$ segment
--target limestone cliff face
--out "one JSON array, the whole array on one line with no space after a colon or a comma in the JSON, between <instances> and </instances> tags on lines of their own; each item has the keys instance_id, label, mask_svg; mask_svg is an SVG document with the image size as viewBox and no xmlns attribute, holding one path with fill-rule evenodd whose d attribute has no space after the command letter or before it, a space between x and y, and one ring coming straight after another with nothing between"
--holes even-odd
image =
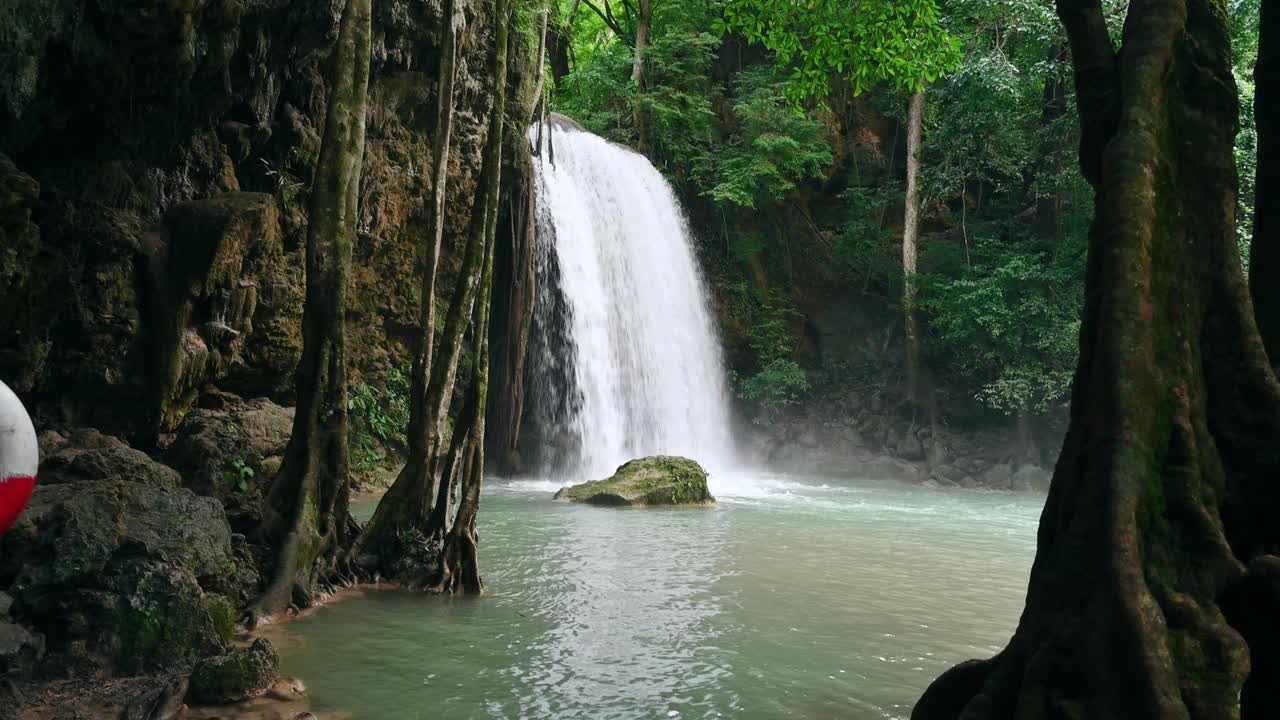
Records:
<instances>
[{"instance_id":1,"label":"limestone cliff face","mask_svg":"<svg viewBox=\"0 0 1280 720\"><path fill-rule=\"evenodd\" d=\"M237 392L288 397L299 351L307 193L324 119L325 71L341 3L276 0L16 0L0 12L0 130L0 377L15 387L44 424L92 425L145 438L175 427L203 387L212 382ZM376 0L368 136L348 319L348 344L353 372L375 374L404 365L405 340L417 322L415 254L429 193L441 7L425 0ZM465 7L442 269L447 292L456 263L453 251L469 219L496 79L483 76L494 28L490 2L475 0ZM512 76L527 77L530 52L514 53Z\"/></svg>"}]
</instances>

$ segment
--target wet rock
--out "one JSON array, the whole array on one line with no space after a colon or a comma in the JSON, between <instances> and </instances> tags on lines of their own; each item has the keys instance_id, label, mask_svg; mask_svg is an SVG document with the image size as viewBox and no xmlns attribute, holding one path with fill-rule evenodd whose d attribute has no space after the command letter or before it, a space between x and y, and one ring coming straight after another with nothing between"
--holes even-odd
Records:
<instances>
[{"instance_id":1,"label":"wet rock","mask_svg":"<svg viewBox=\"0 0 1280 720\"><path fill-rule=\"evenodd\" d=\"M16 624L4 622L0 624L0 666L4 663L6 659L12 657L25 648L35 643L35 637L24 628Z\"/></svg>"},{"instance_id":2,"label":"wet rock","mask_svg":"<svg viewBox=\"0 0 1280 720\"><path fill-rule=\"evenodd\" d=\"M159 686L146 691L127 702L120 715L118 720L171 720L182 715L184 708L183 701L187 693L188 683L186 677L180 675L170 679Z\"/></svg>"},{"instance_id":3,"label":"wet rock","mask_svg":"<svg viewBox=\"0 0 1280 720\"><path fill-rule=\"evenodd\" d=\"M251 447L262 457L278 456L283 455L291 434L295 412L293 408L285 408L265 398L259 398L246 401L238 408L233 410L232 415Z\"/></svg>"},{"instance_id":4,"label":"wet rock","mask_svg":"<svg viewBox=\"0 0 1280 720\"><path fill-rule=\"evenodd\" d=\"M0 540L0 572L9 571L17 577L11 590L22 604L59 587L92 587L113 561L125 557L156 557L189 571L195 577L214 577L226 572L230 563L230 529L216 500L198 497L186 489L166 489L135 482L116 481L37 485L27 510L7 536Z\"/></svg>"},{"instance_id":5,"label":"wet rock","mask_svg":"<svg viewBox=\"0 0 1280 720\"><path fill-rule=\"evenodd\" d=\"M152 330L151 363L156 369L155 412L161 430L175 429L206 384L225 378L233 366L240 364L253 331L258 302L258 290L277 267L285 263L275 198L265 193L230 192L178 203L168 208L147 266L150 324Z\"/></svg>"},{"instance_id":6,"label":"wet rock","mask_svg":"<svg viewBox=\"0 0 1280 720\"><path fill-rule=\"evenodd\" d=\"M912 461L922 461L926 460L924 445L916 434L908 432L903 434L896 447L897 455L905 460Z\"/></svg>"},{"instance_id":7,"label":"wet rock","mask_svg":"<svg viewBox=\"0 0 1280 720\"><path fill-rule=\"evenodd\" d=\"M874 480L895 480L911 482L917 482L923 479L924 473L921 467L897 458L886 456L877 456L858 465L853 471L854 476Z\"/></svg>"},{"instance_id":8,"label":"wet rock","mask_svg":"<svg viewBox=\"0 0 1280 720\"><path fill-rule=\"evenodd\" d=\"M631 461L619 467L613 476L604 480L588 482L562 489L555 495L556 499L598 505L618 506L627 505L696 505L713 503L714 499L707 488L707 472L693 460L674 456L652 456Z\"/></svg>"},{"instance_id":9,"label":"wet rock","mask_svg":"<svg viewBox=\"0 0 1280 720\"><path fill-rule=\"evenodd\" d=\"M1009 489L1011 486L1012 469L1010 465L1006 463L1000 463L989 468L981 473L978 478L980 483L985 487L996 489Z\"/></svg>"},{"instance_id":10,"label":"wet rock","mask_svg":"<svg viewBox=\"0 0 1280 720\"><path fill-rule=\"evenodd\" d=\"M219 503L181 488L173 489L127 481L87 481L38 486L25 514L0 543L0 577L13 577L14 614L50 638L48 666L53 673L134 673L169 669L221 648L230 633L230 604L204 592L213 587L232 595L243 578L231 544L231 532Z\"/></svg>"},{"instance_id":11,"label":"wet rock","mask_svg":"<svg viewBox=\"0 0 1280 720\"><path fill-rule=\"evenodd\" d=\"M235 703L266 692L278 679L279 659L271 643L263 638L258 638L248 649L234 648L224 654L197 662L191 674L190 698L193 703L208 705L223 705Z\"/></svg>"},{"instance_id":12,"label":"wet rock","mask_svg":"<svg viewBox=\"0 0 1280 720\"><path fill-rule=\"evenodd\" d=\"M943 465L932 469L929 477L941 486L950 486L973 487L975 484L972 478L962 470L956 467L949 465ZM967 479L969 485L964 485Z\"/></svg>"},{"instance_id":13,"label":"wet rock","mask_svg":"<svg viewBox=\"0 0 1280 720\"><path fill-rule=\"evenodd\" d=\"M50 485L91 481L130 481L163 488L177 488L182 482L177 471L152 459L146 454L129 446L119 439L91 429L81 429L71 433L69 437L46 437L43 444L51 450L43 458L39 468L39 482L43 485Z\"/></svg>"},{"instance_id":14,"label":"wet rock","mask_svg":"<svg viewBox=\"0 0 1280 720\"><path fill-rule=\"evenodd\" d=\"M4 592L0 592L0 623L8 620L10 616L10 609L12 608L13 600L12 596Z\"/></svg>"},{"instance_id":15,"label":"wet rock","mask_svg":"<svg viewBox=\"0 0 1280 720\"><path fill-rule=\"evenodd\" d=\"M932 467L950 463L953 459L953 455L945 443L935 440L927 443L927 464Z\"/></svg>"},{"instance_id":16,"label":"wet rock","mask_svg":"<svg viewBox=\"0 0 1280 720\"><path fill-rule=\"evenodd\" d=\"M281 678L268 689L265 694L266 698L282 702L294 702L306 697L306 689L302 681L296 678Z\"/></svg>"},{"instance_id":17,"label":"wet rock","mask_svg":"<svg viewBox=\"0 0 1280 720\"><path fill-rule=\"evenodd\" d=\"M261 465L261 458L242 428L233 416L225 412L199 409L189 413L178 427L175 439L165 455L166 461L181 472L184 484L198 494L222 498L242 489L241 480L254 480Z\"/></svg>"},{"instance_id":18,"label":"wet rock","mask_svg":"<svg viewBox=\"0 0 1280 720\"><path fill-rule=\"evenodd\" d=\"M1033 464L1025 464L1010 476L1010 489L1017 491L1034 491L1043 492L1048 490L1052 476L1050 471Z\"/></svg>"}]
</instances>

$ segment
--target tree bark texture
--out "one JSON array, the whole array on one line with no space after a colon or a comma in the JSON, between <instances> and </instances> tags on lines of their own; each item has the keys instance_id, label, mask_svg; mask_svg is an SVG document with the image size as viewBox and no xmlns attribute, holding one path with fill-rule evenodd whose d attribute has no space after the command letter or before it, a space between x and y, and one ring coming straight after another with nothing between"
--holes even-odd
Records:
<instances>
[{"instance_id":1,"label":"tree bark texture","mask_svg":"<svg viewBox=\"0 0 1280 720\"><path fill-rule=\"evenodd\" d=\"M508 48L509 5L507 0L495 0L496 31L489 69L492 77L498 78L478 186L480 190L473 205L460 280L455 289L442 333L440 351L434 354L425 402L429 452L410 459L380 503L352 553L358 558L372 556L383 570L398 568L403 580L418 583L429 566L439 565L440 558L409 558L413 551L402 540L404 532L425 539L431 552L441 544L448 548L449 516L447 504L439 514L431 512L434 497L450 498L455 478L466 478L463 472L444 472L450 455L439 456L467 330L484 335L483 345L487 353L487 328L478 324L472 314L487 321L499 196L506 97L505 83ZM483 444L483 424L479 425L479 436L472 435L471 442ZM473 366L482 363L487 374L488 357L474 359ZM456 427L454 435L468 432L468 427Z\"/></svg>"},{"instance_id":2,"label":"tree bark texture","mask_svg":"<svg viewBox=\"0 0 1280 720\"><path fill-rule=\"evenodd\" d=\"M904 275L903 294L903 306L907 353L906 364L908 393L912 401L918 405L925 403L920 331L915 306L919 220L921 205L919 182L920 162L925 97L923 92L916 92L910 99L908 122L905 210L903 229L902 254Z\"/></svg>"},{"instance_id":3,"label":"tree bark texture","mask_svg":"<svg viewBox=\"0 0 1280 720\"><path fill-rule=\"evenodd\" d=\"M1236 184L1233 149L1238 107L1222 0L1144 0L1130 4L1122 51L1112 53L1099 0L1057 0L1071 43L1084 132L1081 162L1097 195L1086 272L1086 298L1069 428L1043 513L1024 613L1009 645L993 659L963 663L937 679L916 705L912 719L1255 720L1278 717L1275 622L1280 606L1280 525L1269 519L1280 499L1275 479L1280 457L1280 391L1256 329L1235 237Z\"/></svg>"},{"instance_id":4,"label":"tree bark texture","mask_svg":"<svg viewBox=\"0 0 1280 720\"><path fill-rule=\"evenodd\" d=\"M1260 10L1259 50L1255 70L1255 98L1254 113L1257 135L1256 170L1253 236L1250 253L1250 284L1258 325L1273 365L1280 363L1280 208L1273 207L1272 201L1280 199L1280 102L1280 11L1273 2L1263 1Z\"/></svg>"},{"instance_id":5,"label":"tree bark texture","mask_svg":"<svg viewBox=\"0 0 1280 720\"><path fill-rule=\"evenodd\" d=\"M427 212L427 231L424 244L418 253L422 280L420 302L420 330L414 341L411 375L410 415L407 433L409 447L405 465L400 474L405 487L427 487L422 507L405 505L404 512L425 511L429 506L429 493L438 426L442 418L437 413L438 402L433 405L430 401L431 378L436 367L435 358L436 308L435 289L442 239L452 130L453 100L456 76L457 41L464 19L456 0L445 0L443 16L449 22L442 30L441 56L437 87L437 119L433 152L432 197Z\"/></svg>"},{"instance_id":6,"label":"tree bark texture","mask_svg":"<svg viewBox=\"0 0 1280 720\"><path fill-rule=\"evenodd\" d=\"M344 309L349 265L358 216L358 196L364 151L368 83L370 71L371 0L347 0L342 15L331 67L325 126L311 197L306 252L306 294L303 317L303 352L297 371L297 407L291 436L280 470L270 490L259 539L278 551L268 588L250 610L253 618L287 609L295 596L309 598L312 588L332 572L337 554L351 543L347 430L348 402L345 361Z\"/></svg>"}]
</instances>

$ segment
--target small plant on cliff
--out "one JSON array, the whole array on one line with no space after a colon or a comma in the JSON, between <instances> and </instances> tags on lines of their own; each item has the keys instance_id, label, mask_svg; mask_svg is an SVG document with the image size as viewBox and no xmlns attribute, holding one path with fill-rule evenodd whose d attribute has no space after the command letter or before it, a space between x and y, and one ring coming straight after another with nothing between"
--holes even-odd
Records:
<instances>
[{"instance_id":1,"label":"small plant on cliff","mask_svg":"<svg viewBox=\"0 0 1280 720\"><path fill-rule=\"evenodd\" d=\"M280 195L286 207L293 207L305 186L298 178L293 175L287 167L278 168L264 158L260 160L265 167L264 171L268 179L272 181Z\"/></svg>"},{"instance_id":2,"label":"small plant on cliff","mask_svg":"<svg viewBox=\"0 0 1280 720\"><path fill-rule=\"evenodd\" d=\"M351 422L351 439L356 470L368 471L380 464L387 457L384 448L388 446L403 447L406 443L405 433L408 426L410 382L407 373L397 368L389 373L383 390L364 383L353 386L350 391L349 406Z\"/></svg>"},{"instance_id":3,"label":"small plant on cliff","mask_svg":"<svg viewBox=\"0 0 1280 720\"><path fill-rule=\"evenodd\" d=\"M231 469L225 472L224 476L228 482L235 486L241 492L247 492L250 488L252 480L256 474L254 469L247 464L243 458L237 458L232 461ZM228 424L233 427L235 425Z\"/></svg>"}]
</instances>

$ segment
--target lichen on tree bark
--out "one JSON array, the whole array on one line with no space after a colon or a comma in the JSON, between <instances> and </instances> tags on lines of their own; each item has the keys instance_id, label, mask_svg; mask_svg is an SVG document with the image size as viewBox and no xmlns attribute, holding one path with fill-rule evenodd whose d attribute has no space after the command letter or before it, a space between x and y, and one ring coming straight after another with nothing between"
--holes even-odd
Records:
<instances>
[{"instance_id":1,"label":"lichen on tree bark","mask_svg":"<svg viewBox=\"0 0 1280 720\"><path fill-rule=\"evenodd\" d=\"M1009 645L993 659L964 663L937 679L914 708L913 720L1003 718L1280 718L1274 695L1275 667L1264 661L1273 650L1255 618L1276 616L1274 554L1280 547L1280 532L1265 518L1276 506L1275 473L1280 464L1280 391L1255 325L1235 238L1236 181L1233 154L1238 102L1231 70L1230 43L1222 0L1147 0L1130 4L1122 48L1114 54L1099 0L1059 0L1056 6L1070 38L1083 131L1080 163L1096 194L1086 277L1086 299L1069 429L1043 514L1023 617Z\"/></svg>"}]
</instances>

